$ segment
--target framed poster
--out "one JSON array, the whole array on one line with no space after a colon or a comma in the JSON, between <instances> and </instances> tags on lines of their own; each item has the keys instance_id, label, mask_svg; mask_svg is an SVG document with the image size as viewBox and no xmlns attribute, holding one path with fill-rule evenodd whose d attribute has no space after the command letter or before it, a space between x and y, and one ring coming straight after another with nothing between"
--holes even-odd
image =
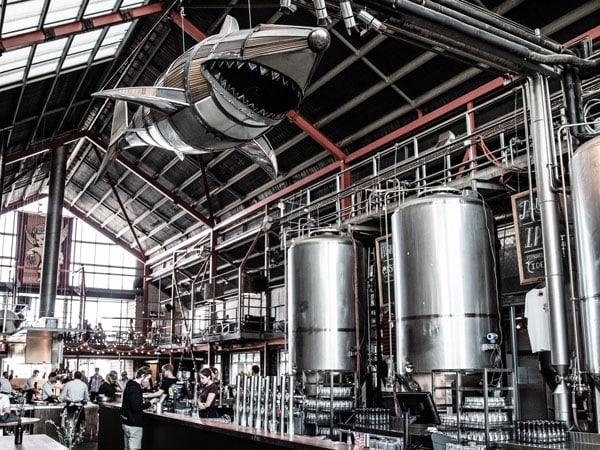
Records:
<instances>
[{"instance_id":1,"label":"framed poster","mask_svg":"<svg viewBox=\"0 0 600 450\"><path fill-rule=\"evenodd\" d=\"M375 242L378 287L380 306L382 308L394 306L394 286L393 282L394 278L393 252L392 239L392 235L390 234L377 238Z\"/></svg>"},{"instance_id":2,"label":"framed poster","mask_svg":"<svg viewBox=\"0 0 600 450\"><path fill-rule=\"evenodd\" d=\"M520 285L536 283L545 278L545 268L541 222L540 212L535 188L533 191L527 191L516 194L511 197L514 224L515 228L516 248L518 260Z\"/></svg>"}]
</instances>

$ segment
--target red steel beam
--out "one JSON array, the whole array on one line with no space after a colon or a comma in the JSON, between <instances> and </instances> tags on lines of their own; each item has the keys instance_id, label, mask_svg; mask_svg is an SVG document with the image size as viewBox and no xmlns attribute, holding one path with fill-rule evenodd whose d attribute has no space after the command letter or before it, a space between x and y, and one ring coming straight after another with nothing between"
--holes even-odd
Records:
<instances>
[{"instance_id":1,"label":"red steel beam","mask_svg":"<svg viewBox=\"0 0 600 450\"><path fill-rule=\"evenodd\" d=\"M111 177L107 174L107 178L112 191L119 205L121 211L137 245L139 252L143 257L143 264L146 260L146 256L144 255L142 247L137 235L136 231L124 205L121 200L117 189Z\"/></svg>"},{"instance_id":2,"label":"red steel beam","mask_svg":"<svg viewBox=\"0 0 600 450\"><path fill-rule=\"evenodd\" d=\"M173 12L171 15L171 20L178 26L187 34L198 42L203 40L208 36L186 19L177 12Z\"/></svg>"},{"instance_id":3,"label":"red steel beam","mask_svg":"<svg viewBox=\"0 0 600 450\"><path fill-rule=\"evenodd\" d=\"M315 141L328 151L338 160L342 161L346 158L346 154L334 143L322 133L312 124L300 115L298 111L292 110L287 113L288 119L311 137Z\"/></svg>"},{"instance_id":4,"label":"red steel beam","mask_svg":"<svg viewBox=\"0 0 600 450\"><path fill-rule=\"evenodd\" d=\"M158 13L163 10L163 2L159 2L148 5L137 7L103 15L83 20L34 31L6 38L0 40L0 50L5 51L14 50L31 45L61 38L90 30L118 24L134 20L141 17Z\"/></svg>"},{"instance_id":5,"label":"red steel beam","mask_svg":"<svg viewBox=\"0 0 600 450\"><path fill-rule=\"evenodd\" d=\"M151 186L157 191L167 198L174 204L196 219L203 223L207 226L211 228L214 226L214 221L208 219L189 204L160 184L152 177L138 168L135 164L125 158L121 154L115 159L133 174L137 176L146 183ZM106 145L97 137L90 133L85 136L91 142L99 148L106 151Z\"/></svg>"}]
</instances>

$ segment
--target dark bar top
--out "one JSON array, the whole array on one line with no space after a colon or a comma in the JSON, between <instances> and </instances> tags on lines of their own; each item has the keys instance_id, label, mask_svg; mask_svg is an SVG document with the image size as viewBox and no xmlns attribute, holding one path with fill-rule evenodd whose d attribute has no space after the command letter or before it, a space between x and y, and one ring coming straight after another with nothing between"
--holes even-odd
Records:
<instances>
[{"instance_id":1,"label":"dark bar top","mask_svg":"<svg viewBox=\"0 0 600 450\"><path fill-rule=\"evenodd\" d=\"M158 414L151 412L145 413L155 420L169 423L186 424L189 428L208 431L228 436L265 444L288 448L350 450L356 450L362 447L355 445L351 445L343 443L315 437L298 435L291 435L278 432L271 432L264 430L223 422L216 420L206 419L171 413L166 413Z\"/></svg>"},{"instance_id":2,"label":"dark bar top","mask_svg":"<svg viewBox=\"0 0 600 450\"><path fill-rule=\"evenodd\" d=\"M279 432L271 432L212 419L203 419L187 415L164 412L160 414L146 411L144 417L143 449L148 450L163 450L167 448L176 448L180 445L185 448L189 442L200 441L207 447L216 449L229 448L241 448L245 450L260 449L308 449L357 450L363 447L352 444L347 444L317 437L297 435L290 435ZM100 410L99 450L114 450L122 447L122 435L118 415L120 411L120 402L102 404Z\"/></svg>"}]
</instances>

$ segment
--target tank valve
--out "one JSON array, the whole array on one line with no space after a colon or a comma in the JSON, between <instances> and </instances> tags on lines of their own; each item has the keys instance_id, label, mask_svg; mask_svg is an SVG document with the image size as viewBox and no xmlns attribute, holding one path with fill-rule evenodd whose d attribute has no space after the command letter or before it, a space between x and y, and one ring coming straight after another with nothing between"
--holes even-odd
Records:
<instances>
[{"instance_id":1,"label":"tank valve","mask_svg":"<svg viewBox=\"0 0 600 450\"><path fill-rule=\"evenodd\" d=\"M496 344L498 338L498 334L496 333L491 332L487 334L486 337L490 344Z\"/></svg>"}]
</instances>

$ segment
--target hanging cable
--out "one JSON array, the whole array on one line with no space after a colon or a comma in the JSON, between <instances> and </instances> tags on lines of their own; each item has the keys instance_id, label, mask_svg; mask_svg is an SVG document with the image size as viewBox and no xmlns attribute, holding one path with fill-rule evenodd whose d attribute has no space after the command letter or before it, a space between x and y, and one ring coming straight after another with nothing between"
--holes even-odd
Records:
<instances>
[{"instance_id":1,"label":"hanging cable","mask_svg":"<svg viewBox=\"0 0 600 450\"><path fill-rule=\"evenodd\" d=\"M181 18L182 18L181 23L182 44L182 53L185 53L186 49L185 42L185 9L182 2L180 0L180 10L179 10Z\"/></svg>"},{"instance_id":2,"label":"hanging cable","mask_svg":"<svg viewBox=\"0 0 600 450\"><path fill-rule=\"evenodd\" d=\"M248 0L247 5L248 3L248 12L249 28L252 28L252 23L251 6L251 0Z\"/></svg>"}]
</instances>

